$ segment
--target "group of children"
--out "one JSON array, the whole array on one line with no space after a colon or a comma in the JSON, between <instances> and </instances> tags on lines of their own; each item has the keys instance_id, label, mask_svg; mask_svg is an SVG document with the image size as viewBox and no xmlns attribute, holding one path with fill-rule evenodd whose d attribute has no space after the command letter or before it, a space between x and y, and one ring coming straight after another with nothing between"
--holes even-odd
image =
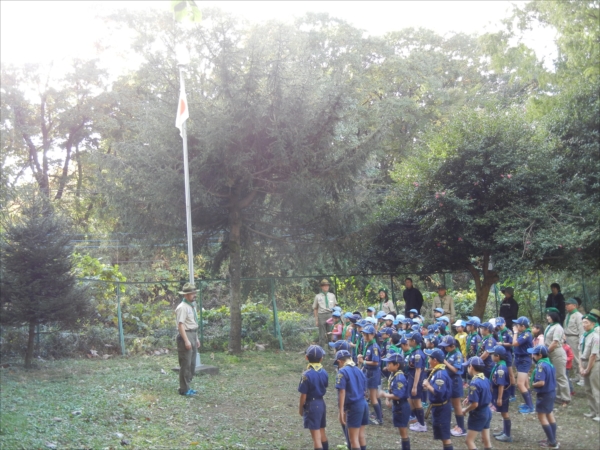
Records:
<instances>
[{"instance_id":1,"label":"group of children","mask_svg":"<svg viewBox=\"0 0 600 450\"><path fill-rule=\"evenodd\" d=\"M508 329L502 317L482 323L478 317L468 317L468 321L459 320L453 324L457 333L452 337L449 320L440 309L435 311L435 323L427 326L416 310L411 311L410 317L394 316L369 308L364 319L360 312L344 313L335 310L333 324L339 326L330 345L335 350L334 363L337 371L336 380L339 418L349 450L366 449L365 425L383 425L382 398L392 410L392 423L400 432L402 450L410 449L409 431L428 432L426 421L430 415L434 439L442 441L444 450L452 450L452 437L466 436L466 446L474 450L476 436L481 432L484 449L491 449L490 424L493 410L503 416L503 429L493 435L499 441L512 442L509 403L515 400L515 384L519 389L525 402L518 408L521 414L537 414L547 439L539 442L542 448L559 448L556 436L556 423L553 412L556 389L556 375L544 345L534 345L529 320L524 316L515 320L513 330ZM309 366L303 373L299 388L300 396L299 412L304 418L304 426L311 431L314 448L328 450L328 441L325 431L326 408L323 399L327 386L327 373L321 364L326 353L320 346L312 345L305 351ZM537 401L534 409L530 389L537 393ZM452 410L457 424L451 429ZM373 415L369 415L369 402L373 409ZM531 376L532 358L535 363ZM469 413L466 427L464 418Z\"/></svg>"}]
</instances>

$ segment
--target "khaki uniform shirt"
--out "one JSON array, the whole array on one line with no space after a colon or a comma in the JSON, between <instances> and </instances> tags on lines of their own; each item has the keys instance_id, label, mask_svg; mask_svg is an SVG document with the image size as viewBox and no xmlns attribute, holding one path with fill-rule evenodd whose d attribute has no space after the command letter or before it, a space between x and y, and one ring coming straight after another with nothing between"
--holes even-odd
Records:
<instances>
[{"instance_id":1,"label":"khaki uniform shirt","mask_svg":"<svg viewBox=\"0 0 600 450\"><path fill-rule=\"evenodd\" d=\"M579 311L575 310L572 314L567 313L564 324L565 335L570 336L582 336L584 332L582 322L582 315Z\"/></svg>"},{"instance_id":2,"label":"khaki uniform shirt","mask_svg":"<svg viewBox=\"0 0 600 450\"><path fill-rule=\"evenodd\" d=\"M442 298L438 295L433 299L432 310L432 315L433 317L433 312L436 308L440 308L444 309L444 314L449 316L450 321L451 321L450 325L454 324L455 318L455 313L454 300L450 295L446 295Z\"/></svg>"},{"instance_id":3,"label":"khaki uniform shirt","mask_svg":"<svg viewBox=\"0 0 600 450\"><path fill-rule=\"evenodd\" d=\"M544 333L544 345L549 348L553 341L558 341L559 345L555 349L562 349L562 344L564 337L564 329L558 323L546 329Z\"/></svg>"},{"instance_id":4,"label":"khaki uniform shirt","mask_svg":"<svg viewBox=\"0 0 600 450\"><path fill-rule=\"evenodd\" d=\"M590 333L585 339L585 348L582 349L582 345L584 341L584 337L582 335L580 342L580 358L583 360L589 360L592 354L596 354L597 359L600 355L600 333L598 332L600 328L596 328L594 332ZM598 363L598 361L595 362Z\"/></svg>"},{"instance_id":5,"label":"khaki uniform shirt","mask_svg":"<svg viewBox=\"0 0 600 450\"><path fill-rule=\"evenodd\" d=\"M176 314L176 318L177 328L179 325L179 323L183 323L186 330L195 330L199 327L195 320L194 309L188 304L182 301L176 308L175 312Z\"/></svg>"},{"instance_id":6,"label":"khaki uniform shirt","mask_svg":"<svg viewBox=\"0 0 600 450\"><path fill-rule=\"evenodd\" d=\"M397 312L395 310L394 303L390 300L387 302L381 302L380 307L381 305L381 310L385 312L387 314L389 314L393 312Z\"/></svg>"},{"instance_id":7,"label":"khaki uniform shirt","mask_svg":"<svg viewBox=\"0 0 600 450\"><path fill-rule=\"evenodd\" d=\"M336 305L336 296L332 293L327 292L328 307L326 304L325 298L325 294L322 292L315 296L313 304L313 310L318 308L318 314L322 314L331 313Z\"/></svg>"}]
</instances>

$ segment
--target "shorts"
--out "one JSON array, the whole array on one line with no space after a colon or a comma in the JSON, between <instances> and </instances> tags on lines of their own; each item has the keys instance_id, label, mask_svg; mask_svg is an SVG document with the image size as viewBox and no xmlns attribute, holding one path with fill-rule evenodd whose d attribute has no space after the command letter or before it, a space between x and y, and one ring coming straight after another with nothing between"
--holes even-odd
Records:
<instances>
[{"instance_id":1,"label":"shorts","mask_svg":"<svg viewBox=\"0 0 600 450\"><path fill-rule=\"evenodd\" d=\"M326 407L325 403L323 399L316 400L312 400L305 403L303 416L304 422L304 428L311 430L318 430L326 427Z\"/></svg>"},{"instance_id":2,"label":"shorts","mask_svg":"<svg viewBox=\"0 0 600 450\"><path fill-rule=\"evenodd\" d=\"M535 407L537 413L549 414L553 412L556 395L556 390L551 392L541 393L537 393L537 398Z\"/></svg>"},{"instance_id":3,"label":"shorts","mask_svg":"<svg viewBox=\"0 0 600 450\"><path fill-rule=\"evenodd\" d=\"M451 403L448 401L447 403L441 406L434 406L431 410L433 433L434 440L446 440L451 439L450 426L451 428L451 409L452 411Z\"/></svg>"},{"instance_id":4,"label":"shorts","mask_svg":"<svg viewBox=\"0 0 600 450\"><path fill-rule=\"evenodd\" d=\"M517 372L522 373L528 373L530 369L532 364L532 360L531 357L517 357L515 360L515 365L517 369Z\"/></svg>"},{"instance_id":5,"label":"shorts","mask_svg":"<svg viewBox=\"0 0 600 450\"><path fill-rule=\"evenodd\" d=\"M381 382L381 373L378 367L374 369L366 369L364 372L367 379L367 383L366 385L367 389L376 389L380 386Z\"/></svg>"},{"instance_id":6,"label":"shorts","mask_svg":"<svg viewBox=\"0 0 600 450\"><path fill-rule=\"evenodd\" d=\"M469 414L467 426L468 430L480 432L485 429L489 429L492 417L491 411L487 404L484 408L472 411Z\"/></svg>"},{"instance_id":7,"label":"shorts","mask_svg":"<svg viewBox=\"0 0 600 450\"><path fill-rule=\"evenodd\" d=\"M485 367L483 371L485 378L489 380L490 378L493 367Z\"/></svg>"},{"instance_id":8,"label":"shorts","mask_svg":"<svg viewBox=\"0 0 600 450\"><path fill-rule=\"evenodd\" d=\"M451 398L462 398L464 394L463 381L461 377L462 376L457 375L452 377L452 387Z\"/></svg>"},{"instance_id":9,"label":"shorts","mask_svg":"<svg viewBox=\"0 0 600 450\"><path fill-rule=\"evenodd\" d=\"M409 420L411 413L411 409L408 402L406 399L399 401L399 405L394 402L392 412L393 423L394 427L399 428L407 428Z\"/></svg>"},{"instance_id":10,"label":"shorts","mask_svg":"<svg viewBox=\"0 0 600 450\"><path fill-rule=\"evenodd\" d=\"M408 390L410 395L410 399L417 399L421 400L422 398L422 394L423 390L422 381L418 382L417 385L417 391L415 396L412 395L412 390L414 382L414 378L410 377L407 377L407 382Z\"/></svg>"},{"instance_id":11,"label":"shorts","mask_svg":"<svg viewBox=\"0 0 600 450\"><path fill-rule=\"evenodd\" d=\"M493 393L492 399L492 403L495 407L497 412L502 413L510 412L509 411L509 395L507 395L507 394L509 387L505 385L504 394L502 400L502 404L501 406L497 406L497 401L498 399L497 395L497 391Z\"/></svg>"},{"instance_id":12,"label":"shorts","mask_svg":"<svg viewBox=\"0 0 600 450\"><path fill-rule=\"evenodd\" d=\"M347 428L359 428L369 424L369 411L367 402L364 400L355 403L345 408L346 416L346 424Z\"/></svg>"},{"instance_id":13,"label":"shorts","mask_svg":"<svg viewBox=\"0 0 600 450\"><path fill-rule=\"evenodd\" d=\"M511 353L507 353L507 356L505 362L507 367L513 367L513 357Z\"/></svg>"}]
</instances>

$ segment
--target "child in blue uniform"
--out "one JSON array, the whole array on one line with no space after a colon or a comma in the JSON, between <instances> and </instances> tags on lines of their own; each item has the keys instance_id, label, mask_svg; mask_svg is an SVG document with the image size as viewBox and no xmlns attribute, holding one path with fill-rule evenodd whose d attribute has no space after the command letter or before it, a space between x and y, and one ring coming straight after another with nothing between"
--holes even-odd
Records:
<instances>
[{"instance_id":1,"label":"child in blue uniform","mask_svg":"<svg viewBox=\"0 0 600 450\"><path fill-rule=\"evenodd\" d=\"M442 349L424 350L429 357L429 364L432 369L430 375L423 383L423 388L429 391L429 395L431 403L431 407L433 434L434 440L442 440L444 450L453 450L450 431L451 419L451 404L449 401L452 394L452 380L445 369L446 367L443 363L445 359Z\"/></svg>"},{"instance_id":2,"label":"child in blue uniform","mask_svg":"<svg viewBox=\"0 0 600 450\"><path fill-rule=\"evenodd\" d=\"M351 450L362 450L366 449L366 442L365 427L369 422L369 415L368 406L364 396L367 381L365 376L352 360L351 354L348 351L342 350L336 353L335 359L339 368L336 380L336 388L338 391L339 420L342 426L347 428L350 442Z\"/></svg>"},{"instance_id":3,"label":"child in blue uniform","mask_svg":"<svg viewBox=\"0 0 600 450\"><path fill-rule=\"evenodd\" d=\"M511 402L516 400L515 394L516 384L515 376L513 371L514 359L514 352L512 344L513 340L513 332L506 327L506 320L502 317L498 317L496 320L496 328L498 339L498 344L504 347L506 351L506 357L505 362L508 369L510 382L509 391L509 399Z\"/></svg>"},{"instance_id":4,"label":"child in blue uniform","mask_svg":"<svg viewBox=\"0 0 600 450\"><path fill-rule=\"evenodd\" d=\"M511 421L509 415L509 395L510 378L509 371L511 370L506 363L507 353L506 348L500 345L496 345L491 353L493 360L495 364L492 370L490 378L492 386L492 403L495 407L497 412L501 413L503 420L503 431L492 435L499 441L504 442L512 442L511 431Z\"/></svg>"},{"instance_id":5,"label":"child in blue uniform","mask_svg":"<svg viewBox=\"0 0 600 450\"><path fill-rule=\"evenodd\" d=\"M547 437L547 441L541 441L540 446L544 448L550 448L555 449L560 448L556 438L557 425L553 412L556 395L556 372L548 357L549 353L547 347L540 345L528 350L528 353L532 355L536 365L531 375L530 384L537 394L536 409L538 418Z\"/></svg>"},{"instance_id":6,"label":"child in blue uniform","mask_svg":"<svg viewBox=\"0 0 600 450\"><path fill-rule=\"evenodd\" d=\"M421 334L417 332L405 335L410 347L409 351L405 353L405 359L408 363L407 380L410 391L411 414L416 418L416 423L410 426L410 431L423 432L427 432L427 426L425 425L424 412L422 405L421 398L423 388L422 384L425 376L425 364L426 366L425 356L421 348L422 338Z\"/></svg>"},{"instance_id":7,"label":"child in blue uniform","mask_svg":"<svg viewBox=\"0 0 600 450\"><path fill-rule=\"evenodd\" d=\"M404 368L404 359L402 355L398 353L390 353L384 360L387 364L387 369L390 373L389 382L389 393L381 392L380 396L386 399L386 404L389 406L390 399L392 403L392 409L393 423L394 427L398 428L401 439L402 450L410 450L410 442L408 432L408 425L410 414L410 406L408 401L409 395L409 389L405 375L402 371Z\"/></svg>"},{"instance_id":8,"label":"child in blue uniform","mask_svg":"<svg viewBox=\"0 0 600 450\"><path fill-rule=\"evenodd\" d=\"M529 372L532 363L531 356L527 350L533 347L532 342L533 338L531 332L529 318L522 316L513 321L513 345L515 357L515 366L517 370L517 385L525 403L519 407L520 414L531 414L535 413L529 388Z\"/></svg>"},{"instance_id":9,"label":"child in blue uniform","mask_svg":"<svg viewBox=\"0 0 600 450\"><path fill-rule=\"evenodd\" d=\"M479 323L473 320L469 320L466 324L468 334L466 339L467 351L467 359L477 355L477 350L481 337L478 333L478 327Z\"/></svg>"},{"instance_id":10,"label":"child in blue uniform","mask_svg":"<svg viewBox=\"0 0 600 450\"><path fill-rule=\"evenodd\" d=\"M481 340L478 345L478 349L477 354L484 362L485 367L484 372L485 377L489 378L494 363L490 354L493 349L497 343L492 335L494 328L492 324L488 322L485 322L479 325L479 329L481 334Z\"/></svg>"},{"instance_id":11,"label":"child in blue uniform","mask_svg":"<svg viewBox=\"0 0 600 450\"><path fill-rule=\"evenodd\" d=\"M463 436L467 435L464 423L464 416L462 413L461 401L464 394L462 379L462 375L464 370L463 365L464 359L455 339L451 336L444 336L438 346L443 349L446 353L444 362L446 370L451 380L451 402L454 409L455 417L457 425L450 431L453 436Z\"/></svg>"},{"instance_id":12,"label":"child in blue uniform","mask_svg":"<svg viewBox=\"0 0 600 450\"><path fill-rule=\"evenodd\" d=\"M326 426L326 406L323 399L328 385L328 375L321 363L325 352L320 346L314 345L310 345L306 351L306 358L308 362L308 368L303 372L298 389L300 393L299 406L299 413L304 419L304 428L309 429L312 437L314 449L319 449L328 450L328 441L325 430Z\"/></svg>"},{"instance_id":13,"label":"child in blue uniform","mask_svg":"<svg viewBox=\"0 0 600 450\"><path fill-rule=\"evenodd\" d=\"M475 440L478 434L482 433L482 439L485 449L491 449L490 431L489 431L492 415L489 407L492 397L490 381L483 374L485 367L483 360L478 357L473 357L466 363L469 373L472 378L469 387L468 397L464 401L470 403L468 407L463 410L463 414L469 413L468 421L467 425L468 431L466 439L466 445L469 450L476 450Z\"/></svg>"},{"instance_id":14,"label":"child in blue uniform","mask_svg":"<svg viewBox=\"0 0 600 450\"><path fill-rule=\"evenodd\" d=\"M365 340L365 345L362 354L358 354L358 364L363 368L367 381L367 387L370 400L374 410L376 424L383 425L383 419L380 401L377 394L378 389L381 382L380 359L380 348L375 339L375 328L370 325L363 328L362 332Z\"/></svg>"}]
</instances>

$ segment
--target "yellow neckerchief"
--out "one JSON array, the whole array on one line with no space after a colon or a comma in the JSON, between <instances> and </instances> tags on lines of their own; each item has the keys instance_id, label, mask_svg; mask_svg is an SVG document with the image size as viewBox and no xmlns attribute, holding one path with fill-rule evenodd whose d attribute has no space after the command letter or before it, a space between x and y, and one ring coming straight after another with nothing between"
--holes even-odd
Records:
<instances>
[{"instance_id":1,"label":"yellow neckerchief","mask_svg":"<svg viewBox=\"0 0 600 450\"><path fill-rule=\"evenodd\" d=\"M485 379L485 375L483 373L480 373L476 374L473 378L473 379L477 378L481 379Z\"/></svg>"},{"instance_id":2,"label":"yellow neckerchief","mask_svg":"<svg viewBox=\"0 0 600 450\"><path fill-rule=\"evenodd\" d=\"M443 370L445 370L446 367L445 364L438 364L432 369L430 374L427 379L428 380L430 380L433 375L438 371Z\"/></svg>"},{"instance_id":3,"label":"yellow neckerchief","mask_svg":"<svg viewBox=\"0 0 600 450\"><path fill-rule=\"evenodd\" d=\"M320 371L323 367L321 363L309 363L307 367L307 371L308 370L311 368L316 371Z\"/></svg>"},{"instance_id":4,"label":"yellow neckerchief","mask_svg":"<svg viewBox=\"0 0 600 450\"><path fill-rule=\"evenodd\" d=\"M392 382L395 377L400 374L402 374L404 373L400 370L399 370L395 372L388 377L388 390L392 389L391 388Z\"/></svg>"},{"instance_id":5,"label":"yellow neckerchief","mask_svg":"<svg viewBox=\"0 0 600 450\"><path fill-rule=\"evenodd\" d=\"M355 362L352 360L348 360L344 365L344 367L351 366L356 366Z\"/></svg>"}]
</instances>

